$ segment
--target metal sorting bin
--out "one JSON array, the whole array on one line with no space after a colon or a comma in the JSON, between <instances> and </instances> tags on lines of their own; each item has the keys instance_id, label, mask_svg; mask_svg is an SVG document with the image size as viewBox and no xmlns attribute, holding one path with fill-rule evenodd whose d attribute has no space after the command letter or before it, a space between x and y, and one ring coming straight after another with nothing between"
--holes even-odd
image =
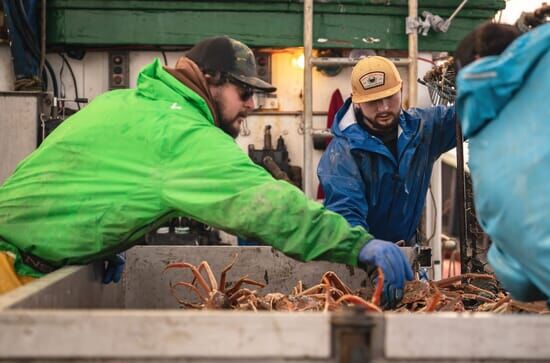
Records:
<instances>
[{"instance_id":1,"label":"metal sorting bin","mask_svg":"<svg viewBox=\"0 0 550 363\"><path fill-rule=\"evenodd\" d=\"M356 268L325 262L300 263L268 247L139 246L127 251L127 267L122 282L116 285L100 284L101 266L95 265L66 267L32 283L0 297L0 362L217 362L221 361L238 362L442 362L493 362L550 361L550 316L439 313L433 314L366 314L356 311L337 313L302 313L181 310L169 290L169 281L190 280L189 271L172 270L162 273L167 262L184 261L196 264L207 259L218 278L220 270L230 262L234 253L239 252L239 260L228 273L228 281L234 281L243 276L269 283L261 292L279 291L287 294L300 278L308 286L318 283L324 271L333 270L353 288L364 286L367 280L365 272Z\"/></svg>"}]
</instances>

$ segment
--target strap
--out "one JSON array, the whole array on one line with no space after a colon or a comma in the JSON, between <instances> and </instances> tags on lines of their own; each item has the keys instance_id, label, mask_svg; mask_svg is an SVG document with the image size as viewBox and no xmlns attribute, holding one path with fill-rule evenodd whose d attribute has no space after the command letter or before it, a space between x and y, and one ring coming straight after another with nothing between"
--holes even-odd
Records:
<instances>
[{"instance_id":1,"label":"strap","mask_svg":"<svg viewBox=\"0 0 550 363\"><path fill-rule=\"evenodd\" d=\"M22 262L40 272L45 274L50 273L56 270L57 269L46 262L44 260L33 255L22 251L19 251L22 259Z\"/></svg>"}]
</instances>

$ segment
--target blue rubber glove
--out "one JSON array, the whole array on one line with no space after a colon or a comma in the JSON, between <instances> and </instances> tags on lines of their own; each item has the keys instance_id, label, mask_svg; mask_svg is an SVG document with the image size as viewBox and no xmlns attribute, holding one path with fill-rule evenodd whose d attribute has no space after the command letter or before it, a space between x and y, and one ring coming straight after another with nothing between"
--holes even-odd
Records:
<instances>
[{"instance_id":1,"label":"blue rubber glove","mask_svg":"<svg viewBox=\"0 0 550 363\"><path fill-rule=\"evenodd\" d=\"M125 257L123 253L114 255L106 260L106 266L103 277L103 283L108 284L112 282L117 284L121 279L125 264Z\"/></svg>"},{"instance_id":2,"label":"blue rubber glove","mask_svg":"<svg viewBox=\"0 0 550 363\"><path fill-rule=\"evenodd\" d=\"M394 243L377 239L373 239L362 247L359 254L359 263L372 267L376 266L381 268L384 274L384 285L382 295L382 304L390 308L395 307L403 297L403 292L405 281L413 279L413 273L410 265L406 257L400 249ZM377 275L376 270L372 269L375 272L371 275L371 279L375 284L377 280Z\"/></svg>"}]
</instances>

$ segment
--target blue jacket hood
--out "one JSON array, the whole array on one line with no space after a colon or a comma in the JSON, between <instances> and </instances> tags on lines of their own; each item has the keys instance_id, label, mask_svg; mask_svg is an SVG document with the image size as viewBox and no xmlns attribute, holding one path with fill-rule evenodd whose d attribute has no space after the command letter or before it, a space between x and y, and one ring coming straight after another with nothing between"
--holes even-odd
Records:
<instances>
[{"instance_id":1,"label":"blue jacket hood","mask_svg":"<svg viewBox=\"0 0 550 363\"><path fill-rule=\"evenodd\" d=\"M497 117L499 113L514 95L524 82L528 75L548 50L550 46L550 24L545 24L516 39L500 56L490 56L482 58L464 68L459 74L457 79L458 95L456 103L457 111L461 121L465 137L470 138ZM522 57L513 56L522 53Z\"/></svg>"}]
</instances>

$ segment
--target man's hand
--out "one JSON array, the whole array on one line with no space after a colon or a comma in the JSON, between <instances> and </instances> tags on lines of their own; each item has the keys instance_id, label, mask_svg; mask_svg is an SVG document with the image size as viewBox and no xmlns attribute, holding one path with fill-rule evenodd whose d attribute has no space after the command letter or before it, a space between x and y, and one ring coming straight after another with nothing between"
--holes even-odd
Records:
<instances>
[{"instance_id":1,"label":"man's hand","mask_svg":"<svg viewBox=\"0 0 550 363\"><path fill-rule=\"evenodd\" d=\"M382 268L384 275L384 286L382 296L383 304L390 308L395 307L398 302L402 299L405 280L413 280L413 273L410 265L406 257L400 249L394 243L377 239L373 239L364 246L362 248L359 254L359 263ZM377 275L371 275L371 279L376 281Z\"/></svg>"},{"instance_id":2,"label":"man's hand","mask_svg":"<svg viewBox=\"0 0 550 363\"><path fill-rule=\"evenodd\" d=\"M122 276L124 269L125 261L125 257L123 253L110 257L106 261L106 265L103 277L103 283L108 284L112 282L114 283L118 283Z\"/></svg>"}]
</instances>

